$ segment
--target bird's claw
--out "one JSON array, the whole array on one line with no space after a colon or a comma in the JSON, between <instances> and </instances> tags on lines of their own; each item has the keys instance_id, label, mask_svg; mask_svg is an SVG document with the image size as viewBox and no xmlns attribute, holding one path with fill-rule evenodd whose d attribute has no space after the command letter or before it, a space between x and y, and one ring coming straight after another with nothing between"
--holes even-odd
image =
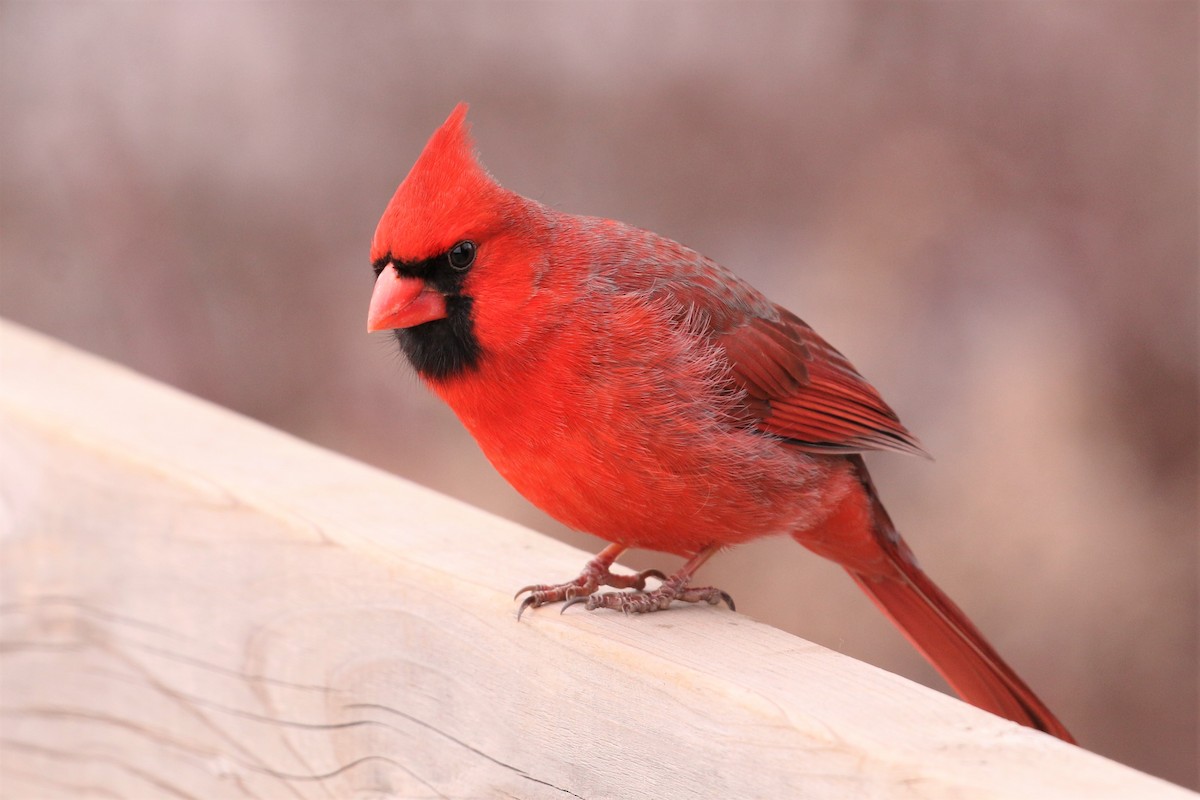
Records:
<instances>
[{"instance_id":1,"label":"bird's claw","mask_svg":"<svg viewBox=\"0 0 1200 800\"><path fill-rule=\"evenodd\" d=\"M564 602L560 610L560 614L565 613L566 609L574 605L582 603L586 603L590 600L591 596L582 596L578 597L572 598Z\"/></svg>"},{"instance_id":2,"label":"bird's claw","mask_svg":"<svg viewBox=\"0 0 1200 800\"><path fill-rule=\"evenodd\" d=\"M620 611L627 615L653 612L667 609L673 601L696 603L704 602L714 606L724 601L731 611L736 610L734 601L728 593L714 587L689 587L685 577L662 578L662 586L652 591L638 590L601 593L585 593L579 584L566 584L555 587L546 587L552 590L548 593L537 590L523 601L518 611L518 619L527 608L539 606L551 602L564 601L560 613L573 605L584 604L589 611L604 608ZM644 586L644 577L657 577L662 575L655 570L649 570L637 576L625 577L641 577Z\"/></svg>"},{"instance_id":3,"label":"bird's claw","mask_svg":"<svg viewBox=\"0 0 1200 800\"><path fill-rule=\"evenodd\" d=\"M517 621L519 621L525 610L536 603L535 599L531 595L520 604L517 614Z\"/></svg>"},{"instance_id":4,"label":"bird's claw","mask_svg":"<svg viewBox=\"0 0 1200 800\"><path fill-rule=\"evenodd\" d=\"M592 595L586 598L588 610L606 608L621 611L626 614L636 614L649 613L667 609L673 601L695 603L704 602L714 606L724 601L732 611L736 609L732 597L725 591L712 587L688 587L685 581L675 578L666 580L663 585L654 591L614 592Z\"/></svg>"},{"instance_id":5,"label":"bird's claw","mask_svg":"<svg viewBox=\"0 0 1200 800\"><path fill-rule=\"evenodd\" d=\"M531 607L535 608L547 604L566 600L570 603L579 600L586 600L590 593L596 589L594 585L590 587L576 583L569 583L556 586L539 585L524 588L514 596L514 600L527 590L531 593L522 601L517 614L517 620L519 621L524 611Z\"/></svg>"},{"instance_id":6,"label":"bird's claw","mask_svg":"<svg viewBox=\"0 0 1200 800\"><path fill-rule=\"evenodd\" d=\"M566 583L554 585L546 584L535 584L526 586L517 591L513 599L515 600L525 593L530 593L519 605L517 616L518 622L526 610L532 607L536 608L549 603L567 601L564 608L577 602L587 601L601 585L624 589L629 588L639 592L645 589L647 578L654 578L665 583L668 579L666 575L657 569L650 569L630 575L611 573L606 565L592 561L575 580Z\"/></svg>"},{"instance_id":7,"label":"bird's claw","mask_svg":"<svg viewBox=\"0 0 1200 800\"><path fill-rule=\"evenodd\" d=\"M597 584L583 580L581 575L581 579L568 583L557 585L545 585L541 584L527 586L518 591L514 596L514 600L524 593L529 591L529 596L522 601L517 614L518 622L526 609L560 601L580 598L584 599L597 588Z\"/></svg>"}]
</instances>

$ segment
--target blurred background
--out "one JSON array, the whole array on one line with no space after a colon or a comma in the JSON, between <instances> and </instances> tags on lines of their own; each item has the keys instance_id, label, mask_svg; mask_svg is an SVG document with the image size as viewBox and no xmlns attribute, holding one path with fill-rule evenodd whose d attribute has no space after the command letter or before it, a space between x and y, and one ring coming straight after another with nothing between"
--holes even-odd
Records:
<instances>
[{"instance_id":1,"label":"blurred background","mask_svg":"<svg viewBox=\"0 0 1200 800\"><path fill-rule=\"evenodd\" d=\"M458 101L467 99L482 160L504 185L562 210L619 218L684 242L728 265L806 320L857 363L937 459L870 458L885 503L928 569L1087 747L1170 780L1197 787L1198 651L1197 388L1197 5L1193 2L1058 2L701 4L5 2L0 8L0 314L298 435L596 551L600 541L560 529L496 477L451 413L423 390L386 337L363 333L372 277L366 253L379 214L430 134ZM754 543L710 562L702 577L730 591L745 614L934 686L940 680L837 568L784 539ZM678 559L636 552L626 564L674 569ZM566 576L512 574L516 586Z\"/></svg>"}]
</instances>

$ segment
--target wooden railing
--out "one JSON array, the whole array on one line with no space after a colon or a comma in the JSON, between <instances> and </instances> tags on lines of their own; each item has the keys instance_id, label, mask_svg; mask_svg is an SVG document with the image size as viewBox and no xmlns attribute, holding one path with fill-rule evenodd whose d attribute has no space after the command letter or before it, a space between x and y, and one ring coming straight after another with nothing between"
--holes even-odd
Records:
<instances>
[{"instance_id":1,"label":"wooden railing","mask_svg":"<svg viewBox=\"0 0 1200 800\"><path fill-rule=\"evenodd\" d=\"M641 618L541 609L516 622L512 589L536 577L576 574L586 555L528 530L254 422L12 325L2 324L0 339L0 796L11 798L104 796L228 798L644 798L1168 798L1194 795L1078 748L1003 721L936 692L722 609L692 606Z\"/></svg>"}]
</instances>

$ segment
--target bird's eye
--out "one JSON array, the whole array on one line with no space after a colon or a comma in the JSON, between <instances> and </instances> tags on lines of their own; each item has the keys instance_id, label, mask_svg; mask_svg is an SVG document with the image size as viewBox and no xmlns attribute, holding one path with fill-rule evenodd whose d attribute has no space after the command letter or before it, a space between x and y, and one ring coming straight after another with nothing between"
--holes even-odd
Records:
<instances>
[{"instance_id":1,"label":"bird's eye","mask_svg":"<svg viewBox=\"0 0 1200 800\"><path fill-rule=\"evenodd\" d=\"M451 267L456 270L463 271L469 268L475 259L476 251L476 245L470 241L465 240L456 244L448 253L448 259Z\"/></svg>"}]
</instances>

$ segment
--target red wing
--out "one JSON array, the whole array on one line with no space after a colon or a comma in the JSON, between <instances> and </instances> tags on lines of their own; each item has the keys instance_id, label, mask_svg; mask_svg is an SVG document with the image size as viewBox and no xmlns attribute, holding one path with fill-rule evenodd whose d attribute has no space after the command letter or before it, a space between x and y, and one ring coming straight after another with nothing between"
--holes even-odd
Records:
<instances>
[{"instance_id":1,"label":"red wing","mask_svg":"<svg viewBox=\"0 0 1200 800\"><path fill-rule=\"evenodd\" d=\"M599 240L619 242L621 246L603 261L609 265L603 276L620 289L646 302L660 301L673 310L674 323L688 327L725 351L734 388L745 391L745 417L761 431L783 437L798 448L817 453L852 453L867 450L889 450L926 455L923 449L878 394L841 355L795 315L774 304L727 269L676 242L608 221L595 221L607 231ZM612 239L613 225L623 237Z\"/></svg>"},{"instance_id":2,"label":"red wing","mask_svg":"<svg viewBox=\"0 0 1200 800\"><path fill-rule=\"evenodd\" d=\"M821 453L849 453L870 450L887 450L926 455L918 441L910 434L879 395L838 351L821 339L810 327L785 309L775 307L779 315L777 322L754 315L748 323L714 337L715 343L725 351L731 367L731 377L747 394L747 408L759 430L783 437L801 449Z\"/></svg>"}]
</instances>

